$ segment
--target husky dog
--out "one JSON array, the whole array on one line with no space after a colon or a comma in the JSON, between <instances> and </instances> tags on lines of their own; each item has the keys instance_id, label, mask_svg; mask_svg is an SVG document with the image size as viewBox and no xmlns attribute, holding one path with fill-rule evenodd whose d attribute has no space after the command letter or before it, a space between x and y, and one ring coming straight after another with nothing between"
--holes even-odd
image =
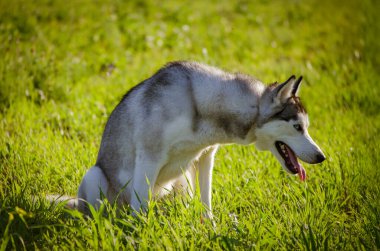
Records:
<instances>
[{"instance_id":1,"label":"husky dog","mask_svg":"<svg viewBox=\"0 0 380 251\"><path fill-rule=\"evenodd\" d=\"M211 195L212 173L215 154L220 144L255 144L259 150L270 150L286 171L292 174L298 174L302 181L307 174L297 158L309 163L320 163L326 158L321 150L308 134L309 121L308 116L297 95L302 77L297 79L293 76L283 83L264 86L260 81L242 74L231 74L210 66L192 62L172 62L162 68L152 76L130 90L122 99L110 116L105 128L96 164L85 175L80 185L78 195L78 208L82 211L87 211L85 201L98 208L102 196L119 204L128 204L137 211L146 209L150 195L161 196L173 189L186 189L192 192L198 179L201 199L207 210L206 217L212 217Z\"/></svg>"}]
</instances>

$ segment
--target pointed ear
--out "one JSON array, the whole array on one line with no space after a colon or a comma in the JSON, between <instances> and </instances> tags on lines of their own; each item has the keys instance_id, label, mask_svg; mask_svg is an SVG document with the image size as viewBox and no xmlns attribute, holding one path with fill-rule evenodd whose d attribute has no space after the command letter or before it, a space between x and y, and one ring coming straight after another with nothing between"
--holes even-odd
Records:
<instances>
[{"instance_id":1,"label":"pointed ear","mask_svg":"<svg viewBox=\"0 0 380 251\"><path fill-rule=\"evenodd\" d=\"M293 74L290 78L283 83L279 85L273 90L274 100L275 101L281 103L286 102L286 101L293 93L293 87L296 79L294 75Z\"/></svg>"},{"instance_id":2,"label":"pointed ear","mask_svg":"<svg viewBox=\"0 0 380 251\"><path fill-rule=\"evenodd\" d=\"M295 82L293 85L292 94L292 95L297 96L298 96L298 94L300 86L302 80L302 76L300 76Z\"/></svg>"}]
</instances>

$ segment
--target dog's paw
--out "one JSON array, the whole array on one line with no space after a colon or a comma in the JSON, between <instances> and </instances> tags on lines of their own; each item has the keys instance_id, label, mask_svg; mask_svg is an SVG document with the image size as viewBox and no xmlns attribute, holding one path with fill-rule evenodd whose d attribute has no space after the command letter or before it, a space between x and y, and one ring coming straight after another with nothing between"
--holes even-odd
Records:
<instances>
[{"instance_id":1,"label":"dog's paw","mask_svg":"<svg viewBox=\"0 0 380 251\"><path fill-rule=\"evenodd\" d=\"M201 216L201 223L203 224L208 221L211 222L211 223L214 229L216 226L216 224L214 220L214 216L213 216L212 212L208 211L207 212L203 212Z\"/></svg>"}]
</instances>

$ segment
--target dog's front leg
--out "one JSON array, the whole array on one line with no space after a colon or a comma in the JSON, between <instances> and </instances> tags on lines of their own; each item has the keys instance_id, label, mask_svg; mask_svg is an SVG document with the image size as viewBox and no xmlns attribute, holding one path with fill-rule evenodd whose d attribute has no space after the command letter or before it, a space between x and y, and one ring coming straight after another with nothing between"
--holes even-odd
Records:
<instances>
[{"instance_id":1,"label":"dog's front leg","mask_svg":"<svg viewBox=\"0 0 380 251\"><path fill-rule=\"evenodd\" d=\"M145 211L147 208L149 197L153 190L157 177L159 170L158 162L155 158L151 158L149 155L143 154L139 154L137 159L133 177L133 189L131 199L131 206L133 210L137 211L141 210Z\"/></svg>"},{"instance_id":2,"label":"dog's front leg","mask_svg":"<svg viewBox=\"0 0 380 251\"><path fill-rule=\"evenodd\" d=\"M216 145L215 147L211 147L204 152L198 161L199 179L199 183L201 199L202 203L205 205L207 212L203 215L207 218L211 219L213 218L211 202L211 197L212 177L212 173L214 162L214 157L216 152L218 148Z\"/></svg>"}]
</instances>

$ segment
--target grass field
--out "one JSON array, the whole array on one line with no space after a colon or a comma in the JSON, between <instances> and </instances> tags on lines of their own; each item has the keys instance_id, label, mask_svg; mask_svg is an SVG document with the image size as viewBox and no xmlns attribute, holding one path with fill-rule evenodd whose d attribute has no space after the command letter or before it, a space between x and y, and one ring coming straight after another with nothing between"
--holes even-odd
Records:
<instances>
[{"instance_id":1,"label":"grass field","mask_svg":"<svg viewBox=\"0 0 380 251\"><path fill-rule=\"evenodd\" d=\"M380 250L380 99L379 0L320 1L316 0L304 1L197 1L121 1L59 0L13 1L0 0L0 250L11 249L76 250L125 249L267 250ZM176 195L151 203L148 214L134 219L126 209L117 218L115 209L108 205L109 216L95 211L92 221L74 211L66 211L62 205L54 207L44 200L46 194L63 194L74 195L84 174L95 162L103 128L109 114L126 91L155 72L161 66L171 60L196 60L226 69L254 75L266 83L284 80L292 74L305 76L300 96L307 107L311 122L310 133L328 156L322 165L304 165L308 174L307 182L301 183L298 178L287 175L270 153L259 152L252 146L225 146L217 153L212 191L216 228L210 222L200 223L201 207L198 194L194 200Z\"/></svg>"}]
</instances>

